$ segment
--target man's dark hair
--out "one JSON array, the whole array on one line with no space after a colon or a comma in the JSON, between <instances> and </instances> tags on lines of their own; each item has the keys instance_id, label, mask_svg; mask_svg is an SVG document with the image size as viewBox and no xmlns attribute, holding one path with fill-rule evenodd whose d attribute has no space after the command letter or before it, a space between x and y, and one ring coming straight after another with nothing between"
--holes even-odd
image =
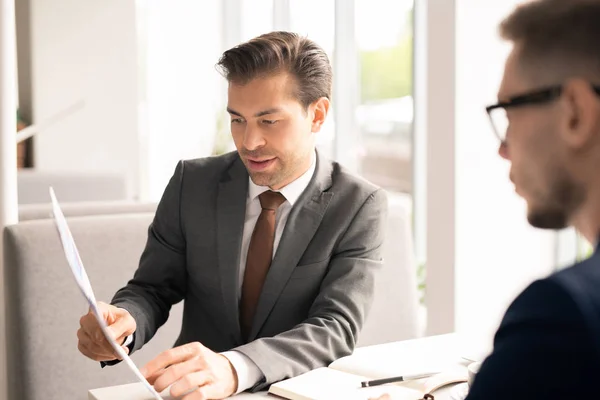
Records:
<instances>
[{"instance_id":1,"label":"man's dark hair","mask_svg":"<svg viewBox=\"0 0 600 400\"><path fill-rule=\"evenodd\" d=\"M600 0L538 0L521 5L508 17L504 20L500 27L501 36L505 39L513 42L520 47L520 60L524 67L533 67L536 73L543 71L563 79L577 75L583 78L600 80Z\"/></svg>"},{"instance_id":2,"label":"man's dark hair","mask_svg":"<svg viewBox=\"0 0 600 400\"><path fill-rule=\"evenodd\" d=\"M280 31L265 34L227 50L220 59L216 67L229 82L243 85L256 78L260 78L280 73L288 73L295 78L296 83L295 98L306 108L315 101L322 97L331 99L332 83L332 69L328 58L324 50L313 41L294 33Z\"/></svg>"}]
</instances>

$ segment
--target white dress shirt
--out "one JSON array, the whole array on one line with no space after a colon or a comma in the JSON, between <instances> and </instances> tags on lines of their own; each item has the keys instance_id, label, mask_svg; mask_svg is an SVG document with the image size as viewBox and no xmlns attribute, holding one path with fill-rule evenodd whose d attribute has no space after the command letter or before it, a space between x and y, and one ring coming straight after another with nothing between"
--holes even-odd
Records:
<instances>
[{"instance_id":1,"label":"white dress shirt","mask_svg":"<svg viewBox=\"0 0 600 400\"><path fill-rule=\"evenodd\" d=\"M262 210L258 196L271 188L264 186L257 186L249 177L249 184L245 219L240 256L239 273L238 302L240 301L248 251L251 238L257 220ZM290 212L295 203L307 187L315 171L316 154L313 154L311 165L307 171L293 182L278 190L286 199L277 210L276 219L273 257L277 249ZM236 371L238 378L238 385L237 394L250 388L262 380L264 376L256 364L249 358L236 350L220 353L228 358Z\"/></svg>"}]
</instances>

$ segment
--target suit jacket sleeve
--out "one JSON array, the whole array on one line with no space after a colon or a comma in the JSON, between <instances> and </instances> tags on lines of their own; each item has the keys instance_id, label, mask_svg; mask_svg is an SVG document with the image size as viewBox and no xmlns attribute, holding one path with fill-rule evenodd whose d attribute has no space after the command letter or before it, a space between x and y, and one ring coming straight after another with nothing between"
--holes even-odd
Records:
<instances>
[{"instance_id":1,"label":"suit jacket sleeve","mask_svg":"<svg viewBox=\"0 0 600 400\"><path fill-rule=\"evenodd\" d=\"M135 319L137 326L134 336L133 350L137 350L152 338L155 333L167 320L171 306L184 298L186 287L186 264L185 251L186 245L180 222L180 193L184 167L184 162L180 161L160 201L153 221L149 228L147 244L141 257L139 266L132 280L123 288L117 292L112 301L113 305L126 309Z\"/></svg>"},{"instance_id":2,"label":"suit jacket sleeve","mask_svg":"<svg viewBox=\"0 0 600 400\"><path fill-rule=\"evenodd\" d=\"M371 305L374 293L374 281L376 272L382 267L382 249L387 211L387 199L383 190L377 190L366 200L357 213L345 233L340 239L336 252L332 257L322 283L320 291L310 309L307 319L292 329L272 337L259 339L235 349L249 357L261 370L265 379L253 387L253 391L262 390L272 383L301 374L315 368L324 366L336 359L351 353Z\"/></svg>"},{"instance_id":3,"label":"suit jacket sleeve","mask_svg":"<svg viewBox=\"0 0 600 400\"><path fill-rule=\"evenodd\" d=\"M581 312L567 290L557 281L551 278L535 282L516 299L507 312L495 337L493 353L485 360L466 400L492 400L569 399L588 398L579 396L596 379L591 376L593 362L592 343Z\"/></svg>"}]
</instances>

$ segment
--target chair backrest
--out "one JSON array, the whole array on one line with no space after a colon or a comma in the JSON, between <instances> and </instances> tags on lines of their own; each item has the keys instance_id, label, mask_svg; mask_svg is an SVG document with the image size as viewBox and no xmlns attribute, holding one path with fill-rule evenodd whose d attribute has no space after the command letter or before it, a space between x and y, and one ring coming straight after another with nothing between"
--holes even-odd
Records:
<instances>
[{"instance_id":1,"label":"chair backrest","mask_svg":"<svg viewBox=\"0 0 600 400\"><path fill-rule=\"evenodd\" d=\"M76 285L66 261L53 219L26 221L5 228L4 235L7 324L9 398L23 400L83 399L89 389L136 381L135 377L123 363L102 369L99 364L86 358L78 352L76 334L81 316L87 312L87 305ZM151 213L66 218L98 300L109 301L114 293L133 276L147 237L147 229L153 217ZM141 366L174 344L181 327L182 303L173 308L169 320L149 343L132 357L137 365Z\"/></svg>"},{"instance_id":2,"label":"chair backrest","mask_svg":"<svg viewBox=\"0 0 600 400\"><path fill-rule=\"evenodd\" d=\"M418 304L417 271L414 253L410 214L402 203L396 202L390 199L387 224L386 241L384 245L384 266L376 281L375 298L364 327L360 334L357 346L359 347L415 338L420 336L418 320L419 308Z\"/></svg>"},{"instance_id":3,"label":"chair backrest","mask_svg":"<svg viewBox=\"0 0 600 400\"><path fill-rule=\"evenodd\" d=\"M20 169L17 176L18 200L20 204L48 203L49 199L48 188L52 186L60 203L68 202L124 200L130 199L126 177L122 174L114 173L49 172L36 170Z\"/></svg>"},{"instance_id":4,"label":"chair backrest","mask_svg":"<svg viewBox=\"0 0 600 400\"><path fill-rule=\"evenodd\" d=\"M86 201L84 202L61 202L61 207L63 214L67 217L118 214L145 213L154 213L158 204L149 202L119 201ZM52 203L24 204L19 205L19 221L23 221L52 218Z\"/></svg>"}]
</instances>

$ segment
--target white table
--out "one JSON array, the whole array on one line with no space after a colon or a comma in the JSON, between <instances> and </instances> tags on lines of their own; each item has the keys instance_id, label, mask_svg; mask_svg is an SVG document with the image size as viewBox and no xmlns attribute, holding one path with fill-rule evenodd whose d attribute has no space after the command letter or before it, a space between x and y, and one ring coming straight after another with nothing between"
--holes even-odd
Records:
<instances>
[{"instance_id":1,"label":"white table","mask_svg":"<svg viewBox=\"0 0 600 400\"><path fill-rule=\"evenodd\" d=\"M104 388L100 389L90 390L88 396L88 400L153 400L153 398L141 384L135 383L124 385ZM273 400L280 399L279 397L270 395L266 392L261 392L257 393L242 393L232 397L232 399L243 400L253 400L266 399ZM447 388L444 388L435 393L435 400L453 400L450 396L452 390L452 386ZM168 396L166 392L162 395L164 400L173 400L173 398Z\"/></svg>"},{"instance_id":2,"label":"white table","mask_svg":"<svg viewBox=\"0 0 600 400\"><path fill-rule=\"evenodd\" d=\"M142 385L141 383L130 384L110 387L92 390L88 391L88 400L152 400L154 399ZM265 392L259 393L244 393L231 397L240 400L248 400L267 399L274 400L274 397L269 395ZM164 400L170 400L175 399L168 395L168 390L167 390L161 394Z\"/></svg>"},{"instance_id":3,"label":"white table","mask_svg":"<svg viewBox=\"0 0 600 400\"><path fill-rule=\"evenodd\" d=\"M440 358L449 359L456 359L457 365L460 361L461 345L462 341L454 334L439 336L373 346L357 349L354 354L362 358L368 358L372 357L379 359L382 354L387 354L386 361L391 363L402 358L402 363L412 363L413 361L407 358L415 358L415 363L419 363L423 354L437 354ZM89 400L153 400L153 398L140 383L89 390ZM274 400L279 398L263 392L259 393L245 393L232 397L239 400L266 399ZM452 386L434 392L436 400L451 400ZM167 395L168 391L164 391L164 400L174 399ZM401 353L404 357L396 356Z\"/></svg>"}]
</instances>

